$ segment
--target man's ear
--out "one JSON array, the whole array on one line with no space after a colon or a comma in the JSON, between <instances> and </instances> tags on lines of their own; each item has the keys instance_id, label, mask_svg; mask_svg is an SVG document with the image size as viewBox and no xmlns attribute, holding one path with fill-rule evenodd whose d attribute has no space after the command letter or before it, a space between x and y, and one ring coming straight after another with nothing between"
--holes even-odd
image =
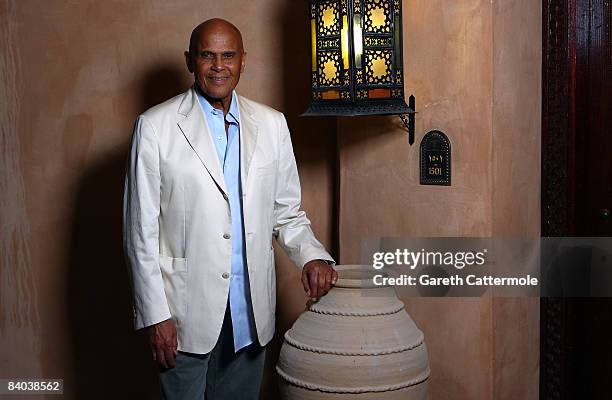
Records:
<instances>
[{"instance_id":1,"label":"man's ear","mask_svg":"<svg viewBox=\"0 0 612 400\"><path fill-rule=\"evenodd\" d=\"M242 58L241 67L241 71L239 72L243 73L245 68L245 64L246 58L247 53L243 51Z\"/></svg>"},{"instance_id":2,"label":"man's ear","mask_svg":"<svg viewBox=\"0 0 612 400\"><path fill-rule=\"evenodd\" d=\"M194 70L192 64L192 60L189 51L185 51L184 54L187 68L191 74L192 72L193 74Z\"/></svg>"}]
</instances>

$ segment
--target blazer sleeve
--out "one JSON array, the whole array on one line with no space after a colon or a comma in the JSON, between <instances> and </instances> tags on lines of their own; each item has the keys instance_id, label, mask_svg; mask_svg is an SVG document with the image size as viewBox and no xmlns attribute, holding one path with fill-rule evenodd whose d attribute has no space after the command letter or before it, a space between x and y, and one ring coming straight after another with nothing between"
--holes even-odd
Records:
<instances>
[{"instance_id":1,"label":"blazer sleeve","mask_svg":"<svg viewBox=\"0 0 612 400\"><path fill-rule=\"evenodd\" d=\"M161 180L159 158L159 145L153 126L143 115L136 120L128 161L124 188L123 209L123 231L124 249L128 263L128 270L132 286L135 324L135 330L166 320L171 317L165 294L159 262L159 222Z\"/></svg>"},{"instance_id":2,"label":"blazer sleeve","mask_svg":"<svg viewBox=\"0 0 612 400\"><path fill-rule=\"evenodd\" d=\"M304 211L300 210L301 202L301 188L289 130L284 115L280 114L279 129L280 142L279 151L278 177L274 205L274 216L275 220L273 233L279 243L293 262L301 268L309 261L319 259L333 263L334 261L322 245L315 237L312 231L309 220Z\"/></svg>"}]
</instances>

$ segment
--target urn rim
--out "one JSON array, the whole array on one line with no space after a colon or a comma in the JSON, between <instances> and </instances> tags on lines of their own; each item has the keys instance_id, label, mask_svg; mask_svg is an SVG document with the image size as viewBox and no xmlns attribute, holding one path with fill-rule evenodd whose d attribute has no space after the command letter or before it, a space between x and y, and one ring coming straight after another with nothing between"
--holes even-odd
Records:
<instances>
[{"instance_id":1,"label":"urn rim","mask_svg":"<svg viewBox=\"0 0 612 400\"><path fill-rule=\"evenodd\" d=\"M338 278L337 283L333 286L343 288L380 288L390 286L387 284L375 284L373 278L377 275L381 275L386 278L389 275L385 272L374 270L371 265L349 264L335 265L334 268L338 273Z\"/></svg>"}]
</instances>

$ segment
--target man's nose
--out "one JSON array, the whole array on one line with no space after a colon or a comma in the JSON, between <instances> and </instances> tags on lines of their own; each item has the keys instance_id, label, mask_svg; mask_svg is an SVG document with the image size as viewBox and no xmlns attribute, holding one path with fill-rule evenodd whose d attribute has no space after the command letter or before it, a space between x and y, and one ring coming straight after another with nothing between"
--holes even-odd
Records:
<instances>
[{"instance_id":1,"label":"man's nose","mask_svg":"<svg viewBox=\"0 0 612 400\"><path fill-rule=\"evenodd\" d=\"M218 55L214 57L214 60L212 65L212 69L216 71L219 71L223 69L223 65L221 55Z\"/></svg>"}]
</instances>

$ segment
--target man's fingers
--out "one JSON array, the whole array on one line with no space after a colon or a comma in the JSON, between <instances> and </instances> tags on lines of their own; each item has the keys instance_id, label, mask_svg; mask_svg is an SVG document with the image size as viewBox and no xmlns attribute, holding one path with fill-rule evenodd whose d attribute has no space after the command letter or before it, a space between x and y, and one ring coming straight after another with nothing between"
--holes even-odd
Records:
<instances>
[{"instance_id":1,"label":"man's fingers","mask_svg":"<svg viewBox=\"0 0 612 400\"><path fill-rule=\"evenodd\" d=\"M175 366L175 358L174 347L172 346L168 346L166 347L165 348L165 354L164 354L167 366L167 368L174 368Z\"/></svg>"},{"instance_id":2,"label":"man's fingers","mask_svg":"<svg viewBox=\"0 0 612 400\"><path fill-rule=\"evenodd\" d=\"M311 298L316 298L319 296L318 291L318 269L314 269L309 272L310 295Z\"/></svg>"},{"instance_id":3,"label":"man's fingers","mask_svg":"<svg viewBox=\"0 0 612 400\"><path fill-rule=\"evenodd\" d=\"M331 284L332 278L332 269L330 268L328 268L326 273L325 282L325 293L329 292L329 291L331 288L332 282Z\"/></svg>"},{"instance_id":4,"label":"man's fingers","mask_svg":"<svg viewBox=\"0 0 612 400\"><path fill-rule=\"evenodd\" d=\"M157 350L157 358L156 358L159 365L165 368L168 368L165 357L163 349L162 349L158 347Z\"/></svg>"},{"instance_id":5,"label":"man's fingers","mask_svg":"<svg viewBox=\"0 0 612 400\"><path fill-rule=\"evenodd\" d=\"M338 275L337 271L333 269L332 270L332 285L335 285L337 283Z\"/></svg>"},{"instance_id":6,"label":"man's fingers","mask_svg":"<svg viewBox=\"0 0 612 400\"><path fill-rule=\"evenodd\" d=\"M302 284L307 296L310 296L310 292L308 280L308 275L307 271L303 271L301 278Z\"/></svg>"},{"instance_id":7,"label":"man's fingers","mask_svg":"<svg viewBox=\"0 0 612 400\"><path fill-rule=\"evenodd\" d=\"M318 274L318 294L319 296L323 296L326 292L326 272L328 271L320 270Z\"/></svg>"}]
</instances>

